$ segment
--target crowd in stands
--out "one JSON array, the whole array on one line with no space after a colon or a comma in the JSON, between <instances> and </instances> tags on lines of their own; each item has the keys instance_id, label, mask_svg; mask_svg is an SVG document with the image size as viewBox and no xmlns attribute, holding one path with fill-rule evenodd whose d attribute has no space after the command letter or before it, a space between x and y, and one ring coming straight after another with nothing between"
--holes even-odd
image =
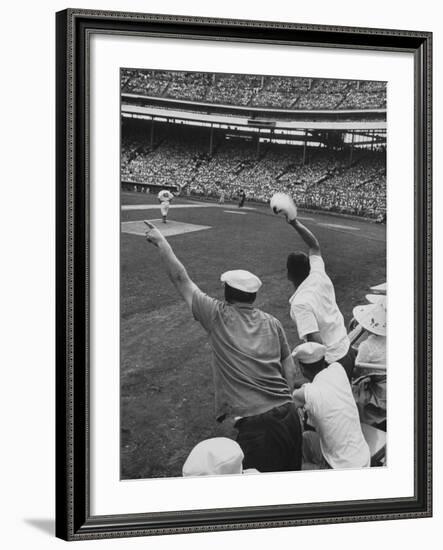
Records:
<instances>
[{"instance_id":1,"label":"crowd in stands","mask_svg":"<svg viewBox=\"0 0 443 550\"><path fill-rule=\"evenodd\" d=\"M200 144L195 141L188 143L177 137L169 139L158 146L151 147L139 141L123 137L122 146L121 180L126 182L154 184L160 186L168 186L179 180L183 186L191 181L196 170L199 158Z\"/></svg>"},{"instance_id":2,"label":"crowd in stands","mask_svg":"<svg viewBox=\"0 0 443 550\"><path fill-rule=\"evenodd\" d=\"M384 82L273 76L265 76L174 71L166 71L122 69L122 92L153 97L161 97L208 103L299 110L329 110L336 109L345 110L386 108L386 83Z\"/></svg>"},{"instance_id":3,"label":"crowd in stands","mask_svg":"<svg viewBox=\"0 0 443 550\"><path fill-rule=\"evenodd\" d=\"M220 139L210 155L204 134L195 133L184 139L182 135L172 133L160 138L153 146L147 144L145 135L123 131L122 148L121 181L127 183L161 186L177 185L184 194L217 199L223 191L225 200L235 199L242 188L245 192L248 201L268 202L273 193L281 191L291 194L299 206L309 208L359 215L384 220L386 215L386 159L384 151L373 151L355 148L351 163L349 150L331 150L324 147L307 147L303 164L303 147L269 143L263 144L258 157L255 143L241 139Z\"/></svg>"}]
</instances>

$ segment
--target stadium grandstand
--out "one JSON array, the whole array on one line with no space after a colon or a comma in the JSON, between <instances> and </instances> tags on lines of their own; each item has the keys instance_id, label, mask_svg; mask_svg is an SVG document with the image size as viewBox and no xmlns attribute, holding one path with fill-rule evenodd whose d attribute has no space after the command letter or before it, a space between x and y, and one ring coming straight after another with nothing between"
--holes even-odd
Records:
<instances>
[{"instance_id":1,"label":"stadium grandstand","mask_svg":"<svg viewBox=\"0 0 443 550\"><path fill-rule=\"evenodd\" d=\"M267 202L275 191L289 192L300 207L369 217L381 221L386 220L386 82L338 80L292 77L121 69L122 152L121 157L121 183L123 189L158 192L159 188L170 188L186 196L216 199L223 193L225 200L236 199L240 189L244 190L249 201Z\"/></svg>"}]
</instances>

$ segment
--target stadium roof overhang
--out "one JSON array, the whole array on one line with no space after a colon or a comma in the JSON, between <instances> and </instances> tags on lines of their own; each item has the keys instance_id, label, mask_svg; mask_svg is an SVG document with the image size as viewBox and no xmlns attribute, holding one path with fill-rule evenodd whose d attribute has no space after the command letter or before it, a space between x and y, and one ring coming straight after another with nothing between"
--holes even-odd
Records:
<instances>
[{"instance_id":1,"label":"stadium roof overhang","mask_svg":"<svg viewBox=\"0 0 443 550\"><path fill-rule=\"evenodd\" d=\"M322 130L351 131L356 130L365 131L369 130L386 131L386 119L378 120L347 120L342 111L340 120L318 120L318 112L311 112L310 116L298 117L292 120L280 119L273 119L269 116L261 118L252 118L240 113L231 115L215 113L194 112L175 108L168 108L157 106L146 106L122 103L121 110L123 116L128 117L174 123L184 123L196 126L205 126L217 128L234 129L247 128L266 132L290 130Z\"/></svg>"},{"instance_id":2,"label":"stadium roof overhang","mask_svg":"<svg viewBox=\"0 0 443 550\"><path fill-rule=\"evenodd\" d=\"M361 120L359 119L386 120L386 108L348 109L302 109L280 108L268 106L263 106L259 107L250 105L231 105L215 103L207 103L200 101L192 101L188 100L144 95L131 93L121 93L122 98L126 103L138 104L144 106L155 106L167 109L205 113L246 116L250 118L287 119L301 118L337 120L344 119Z\"/></svg>"}]
</instances>

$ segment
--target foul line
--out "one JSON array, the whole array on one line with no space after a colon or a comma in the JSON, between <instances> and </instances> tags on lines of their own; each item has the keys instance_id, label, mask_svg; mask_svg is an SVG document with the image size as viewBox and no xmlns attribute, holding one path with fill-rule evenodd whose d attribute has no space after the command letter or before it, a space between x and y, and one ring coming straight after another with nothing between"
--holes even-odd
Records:
<instances>
[{"instance_id":1,"label":"foul line","mask_svg":"<svg viewBox=\"0 0 443 550\"><path fill-rule=\"evenodd\" d=\"M360 228L359 228L352 226L342 225L338 224L330 223L317 222L317 225L328 227L332 228L332 229L336 228L337 229L349 230L354 231L360 231Z\"/></svg>"},{"instance_id":2,"label":"foul line","mask_svg":"<svg viewBox=\"0 0 443 550\"><path fill-rule=\"evenodd\" d=\"M144 204L146 205L122 205L120 209L124 211L147 210L159 210L161 205ZM205 208L213 205L199 204L191 204L193 205L188 204L184 205L183 203L179 205L170 205L170 209L191 208Z\"/></svg>"},{"instance_id":3,"label":"foul line","mask_svg":"<svg viewBox=\"0 0 443 550\"><path fill-rule=\"evenodd\" d=\"M209 203L194 203L190 204L171 204L170 207L171 209L192 208L206 208L210 207L215 208L225 208L228 206L223 204ZM121 205L121 210L124 211L149 210L159 209L161 205L151 204L136 204L132 205ZM253 211L257 208L251 207L242 207L243 210Z\"/></svg>"}]
</instances>

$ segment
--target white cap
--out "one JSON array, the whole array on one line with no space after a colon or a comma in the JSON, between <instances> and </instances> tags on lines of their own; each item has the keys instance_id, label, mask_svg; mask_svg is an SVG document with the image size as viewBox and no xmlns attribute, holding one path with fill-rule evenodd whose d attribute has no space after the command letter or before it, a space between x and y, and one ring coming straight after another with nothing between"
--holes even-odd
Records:
<instances>
[{"instance_id":1,"label":"white cap","mask_svg":"<svg viewBox=\"0 0 443 550\"><path fill-rule=\"evenodd\" d=\"M182 471L184 476L222 475L223 474L241 474L244 455L238 443L233 440L223 437L218 437L205 440L199 443L193 448L185 462Z\"/></svg>"},{"instance_id":2,"label":"white cap","mask_svg":"<svg viewBox=\"0 0 443 550\"><path fill-rule=\"evenodd\" d=\"M300 345L296 347L293 351L292 356L299 361L304 364L310 364L315 363L319 361L325 357L326 351L326 346L315 342L308 342Z\"/></svg>"},{"instance_id":3,"label":"white cap","mask_svg":"<svg viewBox=\"0 0 443 550\"><path fill-rule=\"evenodd\" d=\"M378 302L380 303L360 306L355 307L353 310L353 316L358 323L369 332L381 336L386 336L387 329L386 312L386 302Z\"/></svg>"},{"instance_id":4,"label":"white cap","mask_svg":"<svg viewBox=\"0 0 443 550\"><path fill-rule=\"evenodd\" d=\"M261 280L256 276L248 271L242 270L231 270L233 271L228 271L222 274L220 278L221 281L227 283L231 287L240 290L244 292L253 293L257 292L262 285Z\"/></svg>"}]
</instances>

